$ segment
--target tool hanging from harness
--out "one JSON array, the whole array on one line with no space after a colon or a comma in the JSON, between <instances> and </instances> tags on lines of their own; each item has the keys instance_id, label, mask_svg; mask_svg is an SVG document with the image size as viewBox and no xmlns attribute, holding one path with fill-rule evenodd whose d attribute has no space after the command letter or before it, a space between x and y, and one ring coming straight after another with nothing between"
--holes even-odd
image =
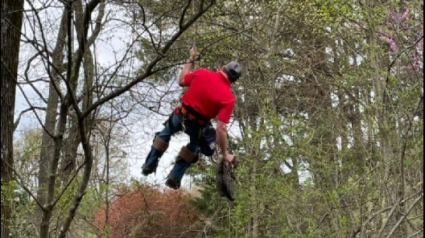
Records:
<instances>
[{"instance_id":1,"label":"tool hanging from harness","mask_svg":"<svg viewBox=\"0 0 425 238\"><path fill-rule=\"evenodd\" d=\"M214 154L216 146L216 139L217 141L216 131L214 127L213 127L211 123L209 123L201 130L200 145L200 152L206 156L211 156Z\"/></svg>"}]
</instances>

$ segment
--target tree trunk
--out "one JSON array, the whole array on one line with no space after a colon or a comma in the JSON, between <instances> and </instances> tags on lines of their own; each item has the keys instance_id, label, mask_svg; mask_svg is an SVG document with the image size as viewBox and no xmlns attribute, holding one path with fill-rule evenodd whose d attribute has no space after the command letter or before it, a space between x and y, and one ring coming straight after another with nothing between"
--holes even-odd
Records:
<instances>
[{"instance_id":1,"label":"tree trunk","mask_svg":"<svg viewBox=\"0 0 425 238\"><path fill-rule=\"evenodd\" d=\"M22 22L24 1L20 0L6 0L1 3L2 8L1 37L1 98L1 142L2 146L1 151L1 187L6 186L13 180L13 143L14 121L15 100L18 68L20 41ZM1 237L6 238L10 237L11 211L11 200L9 196L6 200L7 192L2 192L1 197Z\"/></svg>"},{"instance_id":2,"label":"tree trunk","mask_svg":"<svg viewBox=\"0 0 425 238\"><path fill-rule=\"evenodd\" d=\"M64 51L66 36L66 12L64 11L61 21L60 28L58 32L57 40L55 48L53 52L52 63L55 67L49 73L50 80L48 102L47 100L47 105L42 142L39 165L38 184L37 198L42 205L45 205L46 197L46 192L48 181L48 174L49 164L53 156L53 147L54 143L53 138L56 122L59 99L59 94L56 90L59 81L60 73L56 69L62 69L62 67L64 56ZM42 215L40 208L36 218L40 220Z\"/></svg>"}]
</instances>

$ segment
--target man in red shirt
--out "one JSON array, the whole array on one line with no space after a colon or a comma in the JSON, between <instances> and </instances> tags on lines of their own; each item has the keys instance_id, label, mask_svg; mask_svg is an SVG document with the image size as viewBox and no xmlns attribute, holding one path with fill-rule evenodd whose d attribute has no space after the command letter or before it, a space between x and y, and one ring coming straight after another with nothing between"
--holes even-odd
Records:
<instances>
[{"instance_id":1,"label":"man in red shirt","mask_svg":"<svg viewBox=\"0 0 425 238\"><path fill-rule=\"evenodd\" d=\"M194 46L190 51L190 57L182 69L179 79L179 86L188 88L181 99L181 103L177 106L170 117L164 124L164 129L160 132L156 133L151 150L146 159L145 163L142 167L142 174L146 176L156 171L159 159L167 149L172 135L179 131L183 131L190 136L190 142L180 150L175 164L166 181L167 186L174 189L178 189L182 178L187 168L198 160L197 155L200 149L200 136L204 128L211 124L210 120L218 116L216 128L217 141L222 153L223 158L229 162L233 162L234 156L228 152L227 145L227 125L229 122L234 108L235 98L231 89L231 84L235 82L242 74L242 68L237 62L233 61L221 67L219 71L211 71L207 69L201 68L191 72L192 67L199 54Z\"/></svg>"}]
</instances>

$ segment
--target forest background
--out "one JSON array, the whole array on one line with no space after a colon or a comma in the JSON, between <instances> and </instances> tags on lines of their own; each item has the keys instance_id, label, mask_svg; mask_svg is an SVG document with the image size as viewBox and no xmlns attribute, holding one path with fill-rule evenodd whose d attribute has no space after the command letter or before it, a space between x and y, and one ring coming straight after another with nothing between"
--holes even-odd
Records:
<instances>
[{"instance_id":1,"label":"forest background","mask_svg":"<svg viewBox=\"0 0 425 238\"><path fill-rule=\"evenodd\" d=\"M62 0L6 0L2 4L1 47L1 237L272 237L330 237L371 238L378 237L415 238L423 235L423 1L382 0L284 0L280 1L148 0ZM238 158L236 201L231 204L217 194L215 187L215 165L208 157L191 167L181 190L173 191L164 188L163 183L179 148L188 141L181 133L172 139L172 145L162 159L157 174L146 178L141 176L140 168L150 147L154 133L159 130L178 100L182 90L175 81L194 43L203 56L197 66L216 70L230 60L237 60L244 68L244 75L233 87L237 102L233 117L229 125L231 150Z\"/></svg>"}]
</instances>

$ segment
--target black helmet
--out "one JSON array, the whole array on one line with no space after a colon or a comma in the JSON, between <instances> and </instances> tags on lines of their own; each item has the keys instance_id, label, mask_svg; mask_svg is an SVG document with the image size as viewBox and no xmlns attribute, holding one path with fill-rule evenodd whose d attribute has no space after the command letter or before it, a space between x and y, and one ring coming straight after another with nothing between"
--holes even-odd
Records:
<instances>
[{"instance_id":1,"label":"black helmet","mask_svg":"<svg viewBox=\"0 0 425 238\"><path fill-rule=\"evenodd\" d=\"M232 61L225 65L223 70L226 75L227 75L228 79L232 82L236 81L242 74L242 68L239 63L236 62L236 61Z\"/></svg>"}]
</instances>

